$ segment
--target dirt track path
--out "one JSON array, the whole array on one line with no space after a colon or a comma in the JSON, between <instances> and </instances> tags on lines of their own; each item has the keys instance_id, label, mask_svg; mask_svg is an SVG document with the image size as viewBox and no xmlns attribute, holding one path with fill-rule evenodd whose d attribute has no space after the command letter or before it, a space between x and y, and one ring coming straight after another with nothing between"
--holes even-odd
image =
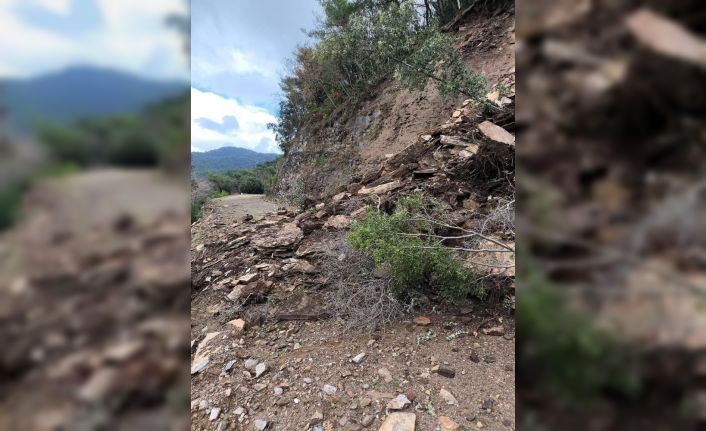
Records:
<instances>
[{"instance_id":1,"label":"dirt track path","mask_svg":"<svg viewBox=\"0 0 706 431\"><path fill-rule=\"evenodd\" d=\"M256 218L262 217L265 213L275 211L279 205L266 199L264 195L244 195L232 195L212 200L211 205L217 212L224 222L231 222L248 214L252 215Z\"/></svg>"},{"instance_id":2,"label":"dirt track path","mask_svg":"<svg viewBox=\"0 0 706 431\"><path fill-rule=\"evenodd\" d=\"M220 198L212 199L205 203L202 212L201 222L197 223L192 226L192 244L203 242L215 237L222 231L214 228L229 226L241 220L245 215L250 214L256 219L262 218L266 213L276 211L280 205L267 199L264 195L250 195L242 194L240 195L231 195Z\"/></svg>"}]
</instances>

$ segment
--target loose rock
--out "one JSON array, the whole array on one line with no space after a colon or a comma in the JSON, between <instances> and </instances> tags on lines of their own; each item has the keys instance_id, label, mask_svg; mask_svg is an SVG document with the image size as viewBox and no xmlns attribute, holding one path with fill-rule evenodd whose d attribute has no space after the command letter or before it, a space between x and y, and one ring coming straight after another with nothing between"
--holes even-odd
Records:
<instances>
[{"instance_id":1,"label":"loose rock","mask_svg":"<svg viewBox=\"0 0 706 431\"><path fill-rule=\"evenodd\" d=\"M378 431L414 431L416 423L416 415L413 413L406 413L396 412L388 415Z\"/></svg>"},{"instance_id":2,"label":"loose rock","mask_svg":"<svg viewBox=\"0 0 706 431\"><path fill-rule=\"evenodd\" d=\"M256 427L254 428L260 431L264 431L268 426L269 425L268 421L258 419L253 422L253 426Z\"/></svg>"},{"instance_id":3,"label":"loose rock","mask_svg":"<svg viewBox=\"0 0 706 431\"><path fill-rule=\"evenodd\" d=\"M255 378L258 378L267 371L267 365L264 363L260 363L256 366L255 371Z\"/></svg>"},{"instance_id":4,"label":"loose rock","mask_svg":"<svg viewBox=\"0 0 706 431\"><path fill-rule=\"evenodd\" d=\"M355 356L351 361L356 364L360 364L363 360L365 358L366 354L364 352Z\"/></svg>"},{"instance_id":5,"label":"loose rock","mask_svg":"<svg viewBox=\"0 0 706 431\"><path fill-rule=\"evenodd\" d=\"M440 391L439 396L449 405L458 405L458 401L457 400L453 395L452 393L447 390L442 388Z\"/></svg>"},{"instance_id":6,"label":"loose rock","mask_svg":"<svg viewBox=\"0 0 706 431\"><path fill-rule=\"evenodd\" d=\"M389 402L388 401L387 408L389 410L401 410L409 406L411 402L406 395L400 394L395 398Z\"/></svg>"},{"instance_id":7,"label":"loose rock","mask_svg":"<svg viewBox=\"0 0 706 431\"><path fill-rule=\"evenodd\" d=\"M212 421L214 421L219 417L221 412L221 408L212 408L209 415L209 420Z\"/></svg>"},{"instance_id":8,"label":"loose rock","mask_svg":"<svg viewBox=\"0 0 706 431\"><path fill-rule=\"evenodd\" d=\"M378 374L383 377L384 381L388 383L392 382L393 379L391 374L390 371L385 368L382 368L378 370Z\"/></svg>"},{"instance_id":9,"label":"loose rock","mask_svg":"<svg viewBox=\"0 0 706 431\"><path fill-rule=\"evenodd\" d=\"M418 316L413 319L413 323L416 325L421 326L427 326L431 324L431 321L429 317L425 316Z\"/></svg>"},{"instance_id":10,"label":"loose rock","mask_svg":"<svg viewBox=\"0 0 706 431\"><path fill-rule=\"evenodd\" d=\"M440 416L438 420L439 420L439 425L441 429L441 431L459 431L461 428L461 426L450 418L451 417L444 416Z\"/></svg>"}]
</instances>

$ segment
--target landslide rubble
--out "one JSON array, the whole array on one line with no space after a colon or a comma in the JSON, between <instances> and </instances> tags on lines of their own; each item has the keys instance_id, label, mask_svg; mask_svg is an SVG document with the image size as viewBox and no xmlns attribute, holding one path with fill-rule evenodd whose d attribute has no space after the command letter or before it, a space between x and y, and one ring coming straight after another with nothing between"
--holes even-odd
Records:
<instances>
[{"instance_id":1,"label":"landslide rubble","mask_svg":"<svg viewBox=\"0 0 706 431\"><path fill-rule=\"evenodd\" d=\"M510 218L497 216L502 209L514 213L514 152L514 96L494 101L491 94L484 114L467 102L457 108L446 123L426 131L400 152L386 155L381 167L358 174L352 182L306 210L283 208L258 218L247 215L227 224L209 216L193 224L192 265L192 420L194 429L336 429L389 428L398 422L409 429L452 429L456 426L514 429L514 322L507 306L514 303L514 253L459 252L457 256L482 274L490 294L486 302L474 301L460 307L429 294L420 306L390 324L369 332L345 324L346 317L332 313L330 293L337 281L358 269L349 249L341 248L347 230L370 208L391 211L399 197L420 191L443 201L445 217L452 228L484 233L477 243L482 250L485 241L497 241L513 246L515 233ZM430 412L444 413L443 420Z\"/></svg>"}]
</instances>

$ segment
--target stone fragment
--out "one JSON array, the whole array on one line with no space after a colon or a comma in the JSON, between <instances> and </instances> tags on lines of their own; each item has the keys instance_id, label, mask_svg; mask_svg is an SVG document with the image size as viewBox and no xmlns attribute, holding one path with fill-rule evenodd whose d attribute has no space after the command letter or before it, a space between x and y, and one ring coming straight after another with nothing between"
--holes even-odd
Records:
<instances>
[{"instance_id":1,"label":"stone fragment","mask_svg":"<svg viewBox=\"0 0 706 431\"><path fill-rule=\"evenodd\" d=\"M323 387L323 392L326 394L331 396L336 394L337 390L337 387L327 384L326 383Z\"/></svg>"},{"instance_id":2,"label":"stone fragment","mask_svg":"<svg viewBox=\"0 0 706 431\"><path fill-rule=\"evenodd\" d=\"M467 142L460 139L461 138L445 135L441 135L440 139L440 143L444 145L456 146L463 147L468 147L472 145Z\"/></svg>"},{"instance_id":3,"label":"stone fragment","mask_svg":"<svg viewBox=\"0 0 706 431\"><path fill-rule=\"evenodd\" d=\"M264 363L259 363L255 368L255 378L258 378L264 374L267 370L267 365Z\"/></svg>"},{"instance_id":4,"label":"stone fragment","mask_svg":"<svg viewBox=\"0 0 706 431\"><path fill-rule=\"evenodd\" d=\"M256 272L252 273L246 274L240 277L236 280L236 284L245 284L249 283L259 276Z\"/></svg>"},{"instance_id":5,"label":"stone fragment","mask_svg":"<svg viewBox=\"0 0 706 431\"><path fill-rule=\"evenodd\" d=\"M205 357L199 362L193 364L191 368L191 374L193 375L198 373L205 369L208 364L210 361L209 357Z\"/></svg>"},{"instance_id":6,"label":"stone fragment","mask_svg":"<svg viewBox=\"0 0 706 431\"><path fill-rule=\"evenodd\" d=\"M337 215L329 218L324 224L324 228L330 228L335 230L339 230L344 229L350 226L351 222L350 218L344 215Z\"/></svg>"},{"instance_id":7,"label":"stone fragment","mask_svg":"<svg viewBox=\"0 0 706 431\"><path fill-rule=\"evenodd\" d=\"M458 405L458 402L451 392L443 388L440 391L439 396L444 400L447 405Z\"/></svg>"},{"instance_id":8,"label":"stone fragment","mask_svg":"<svg viewBox=\"0 0 706 431\"><path fill-rule=\"evenodd\" d=\"M408 413L396 412L388 415L378 431L414 431L416 423L416 415L413 413Z\"/></svg>"},{"instance_id":9,"label":"stone fragment","mask_svg":"<svg viewBox=\"0 0 706 431\"><path fill-rule=\"evenodd\" d=\"M502 127L498 126L491 122L486 120L478 125L478 128L485 136L494 141L514 146L515 144L515 137Z\"/></svg>"},{"instance_id":10,"label":"stone fragment","mask_svg":"<svg viewBox=\"0 0 706 431\"><path fill-rule=\"evenodd\" d=\"M477 202L470 198L463 200L463 208L472 211L476 211L478 210L480 206Z\"/></svg>"},{"instance_id":11,"label":"stone fragment","mask_svg":"<svg viewBox=\"0 0 706 431\"><path fill-rule=\"evenodd\" d=\"M706 68L706 42L703 37L691 31L679 22L646 8L641 8L629 15L626 20L627 25L634 37L647 47L661 55L690 63L703 69Z\"/></svg>"},{"instance_id":12,"label":"stone fragment","mask_svg":"<svg viewBox=\"0 0 706 431\"><path fill-rule=\"evenodd\" d=\"M244 364L244 367L249 370L254 370L258 364L258 361L254 359L250 358L251 359L247 359Z\"/></svg>"},{"instance_id":13,"label":"stone fragment","mask_svg":"<svg viewBox=\"0 0 706 431\"><path fill-rule=\"evenodd\" d=\"M454 378L455 376L455 370L452 369L447 367L440 366L436 372L440 375L449 378Z\"/></svg>"},{"instance_id":14,"label":"stone fragment","mask_svg":"<svg viewBox=\"0 0 706 431\"><path fill-rule=\"evenodd\" d=\"M246 327L246 322L242 319L236 319L229 321L228 324L234 327L238 332L241 332L245 331Z\"/></svg>"},{"instance_id":15,"label":"stone fragment","mask_svg":"<svg viewBox=\"0 0 706 431\"><path fill-rule=\"evenodd\" d=\"M401 394L396 397L387 403L387 410L401 410L409 406L411 402L406 395Z\"/></svg>"},{"instance_id":16,"label":"stone fragment","mask_svg":"<svg viewBox=\"0 0 706 431\"><path fill-rule=\"evenodd\" d=\"M209 415L209 420L212 421L214 421L219 417L221 412L221 408L212 408Z\"/></svg>"},{"instance_id":17,"label":"stone fragment","mask_svg":"<svg viewBox=\"0 0 706 431\"><path fill-rule=\"evenodd\" d=\"M390 371L385 368L382 368L378 370L378 374L383 377L384 381L388 383L392 382L393 379L391 374Z\"/></svg>"},{"instance_id":18,"label":"stone fragment","mask_svg":"<svg viewBox=\"0 0 706 431\"><path fill-rule=\"evenodd\" d=\"M259 431L263 431L267 428L269 424L267 421L259 419L256 419L253 423L254 428Z\"/></svg>"},{"instance_id":19,"label":"stone fragment","mask_svg":"<svg viewBox=\"0 0 706 431\"><path fill-rule=\"evenodd\" d=\"M282 251L292 249L303 237L303 231L294 223L286 223L279 226L275 226L262 230L251 243L259 250L266 251Z\"/></svg>"},{"instance_id":20,"label":"stone fragment","mask_svg":"<svg viewBox=\"0 0 706 431\"><path fill-rule=\"evenodd\" d=\"M366 355L366 353L362 352L351 359L352 362L356 364L360 364L362 362Z\"/></svg>"},{"instance_id":21,"label":"stone fragment","mask_svg":"<svg viewBox=\"0 0 706 431\"><path fill-rule=\"evenodd\" d=\"M342 192L332 197L332 201L335 202L339 202L346 198L350 196L350 193L344 192Z\"/></svg>"},{"instance_id":22,"label":"stone fragment","mask_svg":"<svg viewBox=\"0 0 706 431\"><path fill-rule=\"evenodd\" d=\"M309 425L312 426L320 424L323 421L324 417L323 413L319 411L316 411L309 421Z\"/></svg>"},{"instance_id":23,"label":"stone fragment","mask_svg":"<svg viewBox=\"0 0 706 431\"><path fill-rule=\"evenodd\" d=\"M376 195L388 193L402 187L402 181L396 180L391 182L368 188L369 187L365 187L361 188L358 192L359 195L370 195L374 194Z\"/></svg>"},{"instance_id":24,"label":"stone fragment","mask_svg":"<svg viewBox=\"0 0 706 431\"><path fill-rule=\"evenodd\" d=\"M373 424L375 417L371 415L367 415L363 417L361 421L361 425L365 427L368 427Z\"/></svg>"},{"instance_id":25,"label":"stone fragment","mask_svg":"<svg viewBox=\"0 0 706 431\"><path fill-rule=\"evenodd\" d=\"M457 431L461 430L461 426L449 417L447 416L441 416L437 419L439 420L439 425L441 429L441 431Z\"/></svg>"},{"instance_id":26,"label":"stone fragment","mask_svg":"<svg viewBox=\"0 0 706 431\"><path fill-rule=\"evenodd\" d=\"M413 319L413 323L416 325L421 326L427 326L431 324L431 321L429 317L425 316L418 316Z\"/></svg>"}]
</instances>

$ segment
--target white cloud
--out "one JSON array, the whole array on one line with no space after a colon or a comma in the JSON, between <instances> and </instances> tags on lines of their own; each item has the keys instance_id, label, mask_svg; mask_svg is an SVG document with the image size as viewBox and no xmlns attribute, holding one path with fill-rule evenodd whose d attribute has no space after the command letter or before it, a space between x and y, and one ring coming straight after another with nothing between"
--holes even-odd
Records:
<instances>
[{"instance_id":1,"label":"white cloud","mask_svg":"<svg viewBox=\"0 0 706 431\"><path fill-rule=\"evenodd\" d=\"M232 72L237 73L256 73L268 77L277 77L276 68L261 64L258 64L256 60L239 50L232 50L230 53L233 63L232 64L233 68Z\"/></svg>"},{"instance_id":2,"label":"white cloud","mask_svg":"<svg viewBox=\"0 0 706 431\"><path fill-rule=\"evenodd\" d=\"M71 41L45 29L30 26L21 21L16 15L12 9L17 6L17 0L10 0L0 4L0 27L5 35L12 35L12 37L0 37L0 52L4 53L0 59L0 70L11 70L16 75L26 75L41 62L56 62L75 53L76 47Z\"/></svg>"},{"instance_id":3,"label":"white cloud","mask_svg":"<svg viewBox=\"0 0 706 431\"><path fill-rule=\"evenodd\" d=\"M11 70L20 76L34 76L77 64L89 64L120 69L157 78L188 78L188 63L183 51L181 36L173 29L167 27L166 19L169 14L188 14L186 3L182 0L95 0L103 18L103 24L85 34L71 36L35 26L23 21L17 16L16 7L23 0L3 0L0 4L0 28L11 37L0 38L0 51L4 53L0 59L0 74L4 70ZM67 15L70 11L70 0L32 0L38 5L54 13Z\"/></svg>"},{"instance_id":4,"label":"white cloud","mask_svg":"<svg viewBox=\"0 0 706 431\"><path fill-rule=\"evenodd\" d=\"M255 106L241 104L237 100L224 97L216 94L191 87L191 129L192 149L208 150L226 146L234 146L264 152L280 152L274 138L273 132L267 129L267 124L276 122L276 117L265 109ZM206 118L219 123L227 116L234 116L239 126L235 131L225 133L204 127L196 119Z\"/></svg>"},{"instance_id":5,"label":"white cloud","mask_svg":"<svg viewBox=\"0 0 706 431\"><path fill-rule=\"evenodd\" d=\"M51 12L55 14L65 16L69 14L71 5L71 0L34 0L35 4L42 7Z\"/></svg>"}]
</instances>

